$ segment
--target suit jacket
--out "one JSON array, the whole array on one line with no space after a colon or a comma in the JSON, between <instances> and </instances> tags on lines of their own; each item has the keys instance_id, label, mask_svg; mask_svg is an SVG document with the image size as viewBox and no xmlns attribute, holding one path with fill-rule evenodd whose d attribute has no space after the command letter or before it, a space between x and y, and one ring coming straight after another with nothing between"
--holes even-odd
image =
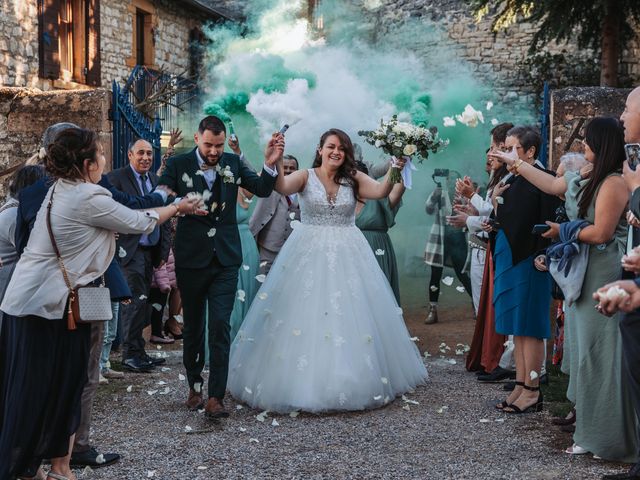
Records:
<instances>
[{"instance_id":1,"label":"suit jacket","mask_svg":"<svg viewBox=\"0 0 640 480\"><path fill-rule=\"evenodd\" d=\"M107 178L116 189L129 195L142 196L143 194L131 167L128 165L108 173ZM157 267L163 261L168 260L171 238L170 225L166 222L159 226L160 232L160 239L157 244L151 250L153 267ZM123 257L118 256L121 265L125 266L131 261L139 246L141 234L130 234L128 235L120 235L117 242L118 252L121 247L127 254ZM158 183L158 178L156 174L151 171L147 173L154 189Z\"/></svg>"},{"instance_id":2,"label":"suit jacket","mask_svg":"<svg viewBox=\"0 0 640 480\"><path fill-rule=\"evenodd\" d=\"M216 174L216 180L211 191L212 197L205 202L208 214L204 216L188 215L178 219L174 248L176 268L204 268L211 264L215 256L222 266L240 266L242 262L242 253L236 217L237 189L241 186L259 197L269 197L277 179L264 170L260 176L235 155L225 152L218 163L221 168L229 167L233 175L233 181L224 182L220 174ZM191 192L203 193L210 190L203 176L196 173L200 170L195 148L191 152L169 158L159 184L166 185L182 198Z\"/></svg>"},{"instance_id":3,"label":"suit jacket","mask_svg":"<svg viewBox=\"0 0 640 480\"><path fill-rule=\"evenodd\" d=\"M271 251L278 252L292 231L290 224L291 220L290 214L293 213L296 220L300 220L300 207L297 199L290 207L284 195L274 191L270 196L259 200L249 221L249 229L259 245Z\"/></svg>"},{"instance_id":4,"label":"suit jacket","mask_svg":"<svg viewBox=\"0 0 640 480\"><path fill-rule=\"evenodd\" d=\"M514 265L534 254L547 248L551 241L539 235L532 234L532 229L535 224L543 224L547 221L555 221L555 211L563 203L558 197L544 193L521 176L512 176L506 183L511 186L502 195L504 202L498 207L496 218L508 239L512 254L512 261ZM555 175L552 171L546 170L535 164L534 166L550 174Z\"/></svg>"}]
</instances>

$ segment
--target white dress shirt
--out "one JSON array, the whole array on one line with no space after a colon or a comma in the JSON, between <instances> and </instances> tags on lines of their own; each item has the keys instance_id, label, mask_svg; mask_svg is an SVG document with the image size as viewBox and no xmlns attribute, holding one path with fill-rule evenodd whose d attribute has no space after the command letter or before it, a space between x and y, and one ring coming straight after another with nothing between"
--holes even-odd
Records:
<instances>
[{"instance_id":1,"label":"white dress shirt","mask_svg":"<svg viewBox=\"0 0 640 480\"><path fill-rule=\"evenodd\" d=\"M55 183L55 192L51 214L51 221L54 237L66 268L72 287L87 285L104 274L116 251L114 231L125 234L150 233L157 224L158 214L154 211L132 210L114 201L109 191L96 184L77 181L60 180ZM49 236L46 223L47 206L53 187L49 191L39 211L25 251L19 259L0 308L3 312L16 316L36 315L48 319L61 319L64 314L68 291Z\"/></svg>"}]
</instances>

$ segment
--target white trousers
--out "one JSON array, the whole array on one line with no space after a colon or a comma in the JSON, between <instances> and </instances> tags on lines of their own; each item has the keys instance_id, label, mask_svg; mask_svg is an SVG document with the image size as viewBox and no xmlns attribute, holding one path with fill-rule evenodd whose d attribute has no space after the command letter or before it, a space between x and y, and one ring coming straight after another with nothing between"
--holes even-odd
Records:
<instances>
[{"instance_id":1,"label":"white trousers","mask_svg":"<svg viewBox=\"0 0 640 480\"><path fill-rule=\"evenodd\" d=\"M482 285L485 262L486 258L486 251L475 248L474 247L471 251L470 279L472 288L472 295L473 303L476 315L477 316L478 311Z\"/></svg>"}]
</instances>

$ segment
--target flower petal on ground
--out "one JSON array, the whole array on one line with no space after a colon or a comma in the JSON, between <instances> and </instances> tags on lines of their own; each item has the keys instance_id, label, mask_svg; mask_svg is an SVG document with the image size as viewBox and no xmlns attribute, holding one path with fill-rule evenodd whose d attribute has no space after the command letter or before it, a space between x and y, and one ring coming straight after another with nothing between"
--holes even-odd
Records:
<instances>
[{"instance_id":1,"label":"flower petal on ground","mask_svg":"<svg viewBox=\"0 0 640 480\"><path fill-rule=\"evenodd\" d=\"M446 285L446 286L450 286L452 285L454 280L453 277L449 276L447 276L442 279L442 283Z\"/></svg>"},{"instance_id":2,"label":"flower petal on ground","mask_svg":"<svg viewBox=\"0 0 640 480\"><path fill-rule=\"evenodd\" d=\"M260 275L255 276L255 279L260 283L264 283L265 279L266 279L266 275L262 274L258 274Z\"/></svg>"}]
</instances>

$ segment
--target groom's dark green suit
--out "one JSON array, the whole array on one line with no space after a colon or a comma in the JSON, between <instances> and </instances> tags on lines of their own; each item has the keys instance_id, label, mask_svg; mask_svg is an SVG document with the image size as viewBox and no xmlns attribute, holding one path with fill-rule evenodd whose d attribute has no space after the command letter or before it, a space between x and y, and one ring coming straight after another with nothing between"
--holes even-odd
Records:
<instances>
[{"instance_id":1,"label":"groom's dark green suit","mask_svg":"<svg viewBox=\"0 0 640 480\"><path fill-rule=\"evenodd\" d=\"M228 166L233 177L225 180L219 170L211 189L207 184L194 149L189 153L169 158L158 184L168 186L181 198L193 191L210 196L206 202L207 216L190 215L178 218L174 249L177 283L181 294L184 317L184 352L183 359L190 387L198 392L203 380L201 375L204 365L205 317L204 313L205 301L208 301L210 369L208 385L208 396L223 399L226 388L230 341L230 328L229 321L236 293L238 272L242 262L242 253L236 218L236 205L238 185L260 197L268 197L273 190L276 178L264 170L260 177L234 154L224 153L218 164L223 171Z\"/></svg>"}]
</instances>

